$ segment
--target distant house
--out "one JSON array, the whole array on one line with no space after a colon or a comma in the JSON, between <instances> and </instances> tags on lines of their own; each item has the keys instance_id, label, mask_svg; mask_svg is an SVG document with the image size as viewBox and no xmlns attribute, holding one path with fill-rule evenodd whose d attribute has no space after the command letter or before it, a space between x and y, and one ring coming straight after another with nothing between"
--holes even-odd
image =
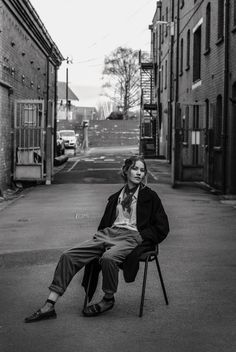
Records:
<instances>
[{"instance_id":1,"label":"distant house","mask_svg":"<svg viewBox=\"0 0 236 352\"><path fill-rule=\"evenodd\" d=\"M57 111L57 119L60 120L71 120L75 119L75 113L77 106L78 108L79 99L69 86L68 87L68 110L67 107L66 100L67 91L67 87L66 82L58 82L57 89L58 100Z\"/></svg>"},{"instance_id":2,"label":"distant house","mask_svg":"<svg viewBox=\"0 0 236 352\"><path fill-rule=\"evenodd\" d=\"M85 106L87 107L78 107L76 110L76 114L75 118L77 122L81 123L84 120L96 120L98 117L97 109L94 107L89 107Z\"/></svg>"}]
</instances>

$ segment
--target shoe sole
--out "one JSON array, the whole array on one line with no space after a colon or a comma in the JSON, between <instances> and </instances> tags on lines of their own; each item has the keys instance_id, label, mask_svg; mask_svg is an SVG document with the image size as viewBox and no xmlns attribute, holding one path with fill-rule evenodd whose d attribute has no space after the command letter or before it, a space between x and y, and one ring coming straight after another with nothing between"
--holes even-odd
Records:
<instances>
[{"instance_id":1,"label":"shoe sole","mask_svg":"<svg viewBox=\"0 0 236 352\"><path fill-rule=\"evenodd\" d=\"M114 307L114 303L111 307L109 307L106 309L102 311L95 313L87 313L83 310L82 312L85 317L93 317L98 316L110 310Z\"/></svg>"},{"instance_id":2,"label":"shoe sole","mask_svg":"<svg viewBox=\"0 0 236 352\"><path fill-rule=\"evenodd\" d=\"M32 323L42 321L44 320L55 319L57 318L57 315L52 315L54 316L50 316L37 319L28 321L23 321L26 323Z\"/></svg>"}]
</instances>

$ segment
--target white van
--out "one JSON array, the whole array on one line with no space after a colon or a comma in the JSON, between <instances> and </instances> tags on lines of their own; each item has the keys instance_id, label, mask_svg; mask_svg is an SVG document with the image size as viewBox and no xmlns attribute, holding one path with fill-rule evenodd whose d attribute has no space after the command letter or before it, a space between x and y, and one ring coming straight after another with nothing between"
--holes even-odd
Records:
<instances>
[{"instance_id":1,"label":"white van","mask_svg":"<svg viewBox=\"0 0 236 352\"><path fill-rule=\"evenodd\" d=\"M59 137L63 139L65 147L66 148L71 148L76 149L77 143L77 138L74 130L59 130L58 133Z\"/></svg>"}]
</instances>

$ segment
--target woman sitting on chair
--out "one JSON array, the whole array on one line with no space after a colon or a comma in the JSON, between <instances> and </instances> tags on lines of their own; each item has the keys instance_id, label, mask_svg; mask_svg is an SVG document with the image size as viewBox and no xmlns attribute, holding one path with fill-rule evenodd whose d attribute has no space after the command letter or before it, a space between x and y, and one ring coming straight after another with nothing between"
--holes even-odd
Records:
<instances>
[{"instance_id":1,"label":"woman sitting on chair","mask_svg":"<svg viewBox=\"0 0 236 352\"><path fill-rule=\"evenodd\" d=\"M144 244L154 245L159 243L164 240L169 231L168 219L162 205L161 201L156 192L146 186L147 167L143 158L139 156L132 156L126 159L122 168L122 173L125 183L121 190L110 196L103 216L97 231L93 238L75 246L62 254L55 271L52 283L49 287L50 293L44 305L29 317L25 318L25 322L29 323L51 318L56 318L55 304L59 297L63 295L70 282L76 273L84 266L88 264L97 257L101 266L103 280L102 283L102 289L104 293L102 300L98 303L90 305L84 308L83 315L89 317L98 315L113 308L115 300L113 295L117 292L119 266L123 263L129 254L137 247Z\"/></svg>"}]
</instances>

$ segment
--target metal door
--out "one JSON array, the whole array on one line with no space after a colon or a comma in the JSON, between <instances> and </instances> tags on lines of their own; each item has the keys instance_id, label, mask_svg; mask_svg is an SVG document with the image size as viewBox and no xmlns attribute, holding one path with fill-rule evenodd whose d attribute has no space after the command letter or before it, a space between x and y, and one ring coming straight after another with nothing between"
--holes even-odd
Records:
<instances>
[{"instance_id":1,"label":"metal door","mask_svg":"<svg viewBox=\"0 0 236 352\"><path fill-rule=\"evenodd\" d=\"M44 100L19 100L15 102L14 123L14 180L44 180L44 175L45 146L44 141Z\"/></svg>"},{"instance_id":2,"label":"metal door","mask_svg":"<svg viewBox=\"0 0 236 352\"><path fill-rule=\"evenodd\" d=\"M180 139L179 137L180 149L180 179L183 181L199 181L203 180L204 153L205 141L205 127L203 121L203 106L199 105L192 105L182 105L179 111L179 115L180 127L179 131Z\"/></svg>"}]
</instances>

